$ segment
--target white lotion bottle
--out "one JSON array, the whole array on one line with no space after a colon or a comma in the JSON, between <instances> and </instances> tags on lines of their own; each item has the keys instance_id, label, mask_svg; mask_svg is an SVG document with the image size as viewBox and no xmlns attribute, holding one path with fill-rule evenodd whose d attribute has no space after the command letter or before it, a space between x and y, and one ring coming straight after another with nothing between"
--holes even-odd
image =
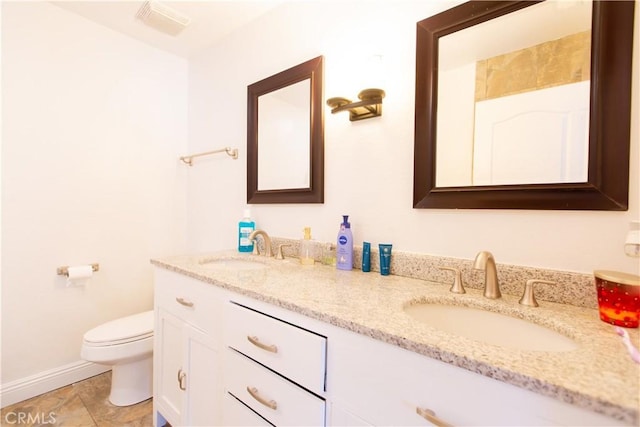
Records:
<instances>
[{"instance_id":1,"label":"white lotion bottle","mask_svg":"<svg viewBox=\"0 0 640 427\"><path fill-rule=\"evenodd\" d=\"M353 238L350 224L348 221L348 215L343 215L343 223L340 224L340 228L337 239L337 253L336 268L342 270L352 270L353 266Z\"/></svg>"}]
</instances>

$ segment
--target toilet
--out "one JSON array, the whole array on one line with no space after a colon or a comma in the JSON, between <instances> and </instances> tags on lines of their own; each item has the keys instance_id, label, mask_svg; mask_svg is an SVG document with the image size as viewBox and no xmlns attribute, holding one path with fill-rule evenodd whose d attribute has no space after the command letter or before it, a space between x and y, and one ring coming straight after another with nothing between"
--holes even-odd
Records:
<instances>
[{"instance_id":1,"label":"toilet","mask_svg":"<svg viewBox=\"0 0 640 427\"><path fill-rule=\"evenodd\" d=\"M116 406L128 406L150 398L152 394L152 364L153 342L154 314L153 310L128 316L105 323L85 333L81 350L81 358L94 363L112 366L112 377L109 401Z\"/></svg>"}]
</instances>

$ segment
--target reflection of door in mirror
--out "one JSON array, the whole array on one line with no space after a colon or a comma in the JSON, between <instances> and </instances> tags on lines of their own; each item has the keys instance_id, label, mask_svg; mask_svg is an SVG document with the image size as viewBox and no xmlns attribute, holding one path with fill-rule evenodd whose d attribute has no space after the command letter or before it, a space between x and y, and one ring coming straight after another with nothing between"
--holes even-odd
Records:
<instances>
[{"instance_id":1,"label":"reflection of door in mirror","mask_svg":"<svg viewBox=\"0 0 640 427\"><path fill-rule=\"evenodd\" d=\"M473 185L531 184L587 181L589 80L587 81L513 95L476 103L472 175Z\"/></svg>"},{"instance_id":2,"label":"reflection of door in mirror","mask_svg":"<svg viewBox=\"0 0 640 427\"><path fill-rule=\"evenodd\" d=\"M311 127L310 118L310 78L300 82L260 96L258 102L260 117L258 124L259 151L258 156L258 190L291 189L310 188L310 131ZM286 160L286 168L282 168L283 160Z\"/></svg>"},{"instance_id":3,"label":"reflection of door in mirror","mask_svg":"<svg viewBox=\"0 0 640 427\"><path fill-rule=\"evenodd\" d=\"M439 38L437 145L436 186L443 187L482 185L587 182L589 134L591 3L583 1L552 2L548 1L529 7Z\"/></svg>"}]
</instances>

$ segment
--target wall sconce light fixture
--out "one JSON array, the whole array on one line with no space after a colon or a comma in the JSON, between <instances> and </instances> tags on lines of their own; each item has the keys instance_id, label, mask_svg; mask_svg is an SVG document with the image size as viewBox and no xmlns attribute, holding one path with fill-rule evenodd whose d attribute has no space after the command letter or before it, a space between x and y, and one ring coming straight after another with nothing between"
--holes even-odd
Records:
<instances>
[{"instance_id":1,"label":"wall sconce light fixture","mask_svg":"<svg viewBox=\"0 0 640 427\"><path fill-rule=\"evenodd\" d=\"M631 221L629 230L626 237L624 249L627 256L636 257L640 257L640 221Z\"/></svg>"},{"instance_id":2,"label":"wall sconce light fixture","mask_svg":"<svg viewBox=\"0 0 640 427\"><path fill-rule=\"evenodd\" d=\"M347 98L337 97L327 99L326 104L333 109L330 111L334 114L343 111L349 111L350 121L355 121L362 120L383 115L382 114L382 99L385 95L385 92L381 89L365 89L358 94L359 102L353 102Z\"/></svg>"}]
</instances>

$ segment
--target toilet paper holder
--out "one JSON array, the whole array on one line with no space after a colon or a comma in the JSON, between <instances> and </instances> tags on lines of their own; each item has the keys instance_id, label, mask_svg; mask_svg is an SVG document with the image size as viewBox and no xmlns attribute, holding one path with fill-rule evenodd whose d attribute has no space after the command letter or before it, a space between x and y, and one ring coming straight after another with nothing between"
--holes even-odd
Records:
<instances>
[{"instance_id":1,"label":"toilet paper holder","mask_svg":"<svg viewBox=\"0 0 640 427\"><path fill-rule=\"evenodd\" d=\"M62 266L57 268L57 275L63 275L68 277L69 273L68 270L69 266ZM92 271L95 272L99 271L99 265L98 263L94 263L92 264L91 265Z\"/></svg>"}]
</instances>

